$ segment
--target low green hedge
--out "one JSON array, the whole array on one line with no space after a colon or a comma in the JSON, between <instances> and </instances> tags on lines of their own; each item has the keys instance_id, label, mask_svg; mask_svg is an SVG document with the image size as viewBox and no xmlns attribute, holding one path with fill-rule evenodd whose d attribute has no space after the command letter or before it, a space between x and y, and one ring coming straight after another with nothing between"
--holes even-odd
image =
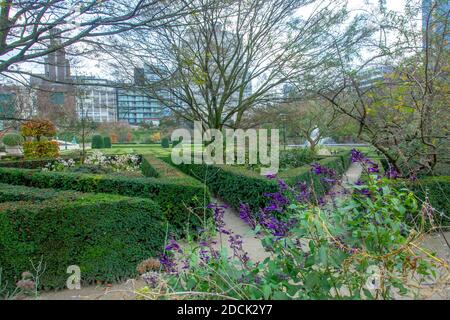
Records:
<instances>
[{"instance_id":1,"label":"low green hedge","mask_svg":"<svg viewBox=\"0 0 450 320\"><path fill-rule=\"evenodd\" d=\"M54 198L62 198L67 192L67 196L72 196L73 194L77 194L77 192L71 191L60 191L52 189L43 189L20 186L8 184L0 183L0 203L6 202L23 201L41 201L48 200Z\"/></svg>"},{"instance_id":2,"label":"low green hedge","mask_svg":"<svg viewBox=\"0 0 450 320\"><path fill-rule=\"evenodd\" d=\"M207 184L212 193L217 195L234 208L237 209L241 203L245 203L249 205L253 211L268 204L268 200L264 193L271 193L280 191L276 180L270 180L256 172L242 167L222 165L188 164L182 164L175 167ZM328 188L321 182L319 177L311 173L311 168L309 165L281 172L277 177L283 180L290 185L294 185L302 181L314 186L314 191L317 197L323 196ZM334 169L339 174L344 173L348 166L349 162L344 163L342 157L328 157L318 161L319 164ZM165 156L164 160L170 163L170 158Z\"/></svg>"},{"instance_id":3,"label":"low green hedge","mask_svg":"<svg viewBox=\"0 0 450 320\"><path fill-rule=\"evenodd\" d=\"M199 214L203 212L204 187L197 181L188 177L176 180L161 178L150 178L124 177L101 175L73 173L59 172L49 172L25 169L5 168L0 168L0 182L11 184L28 186L42 188L51 188L65 190L73 190L83 192L109 193L127 196L150 198L158 203L170 224L172 231L176 233L181 233L185 231L188 224L194 227L199 226L203 221L187 209L190 208Z\"/></svg>"},{"instance_id":4,"label":"low green hedge","mask_svg":"<svg viewBox=\"0 0 450 320\"><path fill-rule=\"evenodd\" d=\"M133 198L106 194L85 194L77 192L61 192L16 186L1 185L1 200L29 200L34 197L33 201L4 202L0 204L0 265L2 269L2 280L7 280L10 288L20 279L20 274L25 271L34 272L31 262L36 266L41 259L46 269L40 279L41 289L63 288L69 275L66 272L69 265L78 265L81 270L81 279L84 284L100 281L109 282L118 281L136 274L136 267L138 263L150 257L156 257L163 249L165 237L165 226L159 206L149 199ZM43 199L52 196L47 200Z\"/></svg>"},{"instance_id":5,"label":"low green hedge","mask_svg":"<svg viewBox=\"0 0 450 320\"><path fill-rule=\"evenodd\" d=\"M159 173L158 172L152 164L150 163L149 158L146 154L145 156L142 156L141 165L140 164L142 174L147 177L159 177Z\"/></svg>"}]
</instances>

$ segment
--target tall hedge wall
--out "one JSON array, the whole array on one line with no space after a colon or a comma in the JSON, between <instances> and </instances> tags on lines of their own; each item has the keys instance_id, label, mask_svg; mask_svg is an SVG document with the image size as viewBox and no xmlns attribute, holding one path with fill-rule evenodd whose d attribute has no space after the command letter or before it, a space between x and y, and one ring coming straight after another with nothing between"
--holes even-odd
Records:
<instances>
[{"instance_id":1,"label":"tall hedge wall","mask_svg":"<svg viewBox=\"0 0 450 320\"><path fill-rule=\"evenodd\" d=\"M203 185L193 179L182 179L175 181L162 178L136 178L100 175L58 172L49 172L25 169L5 168L0 168L0 182L42 188L51 188L65 190L73 190L83 192L92 192L117 194L128 196L149 198L158 203L166 218L169 222L173 232L180 233L185 231L188 224L194 227L201 224L201 221L187 209L190 208L199 213L203 212L204 205L203 200L205 196Z\"/></svg>"},{"instance_id":2,"label":"tall hedge wall","mask_svg":"<svg viewBox=\"0 0 450 320\"><path fill-rule=\"evenodd\" d=\"M68 276L66 267L77 264L81 270L81 280L85 284L97 281L113 282L134 275L139 262L150 257L156 257L164 247L165 225L159 205L148 199L123 197L123 196L99 194L86 194L68 191L59 193L53 190L44 190L20 186L0 185L0 201L11 200L29 200L24 201L0 203L0 262L3 280L7 280L10 288L14 285L24 271L34 272L30 260L36 265L42 259L46 269L40 279L41 289L60 288L64 287Z\"/></svg>"}]
</instances>

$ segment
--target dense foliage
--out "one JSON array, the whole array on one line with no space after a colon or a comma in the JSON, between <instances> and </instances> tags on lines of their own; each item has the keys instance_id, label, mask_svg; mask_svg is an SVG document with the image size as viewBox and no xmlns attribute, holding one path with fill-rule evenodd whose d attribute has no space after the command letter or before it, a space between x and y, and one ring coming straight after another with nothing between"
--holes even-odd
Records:
<instances>
[{"instance_id":1,"label":"dense foliage","mask_svg":"<svg viewBox=\"0 0 450 320\"><path fill-rule=\"evenodd\" d=\"M450 226L450 219L449 215L450 211L450 202L448 198L450 193L450 176L440 176L438 177L426 177L413 181L408 181L404 184L399 185L404 185L413 192L421 203L427 203L431 205L432 209L433 226Z\"/></svg>"},{"instance_id":2,"label":"dense foliage","mask_svg":"<svg viewBox=\"0 0 450 320\"><path fill-rule=\"evenodd\" d=\"M81 159L74 157L76 158L71 158L67 156L63 156L61 157L56 159L52 159L48 158L49 159L20 160L4 161L0 161L0 167L22 168L27 169L39 169L43 168L49 164L53 165L56 162L63 160L67 161L72 160L76 162L77 162Z\"/></svg>"},{"instance_id":3,"label":"dense foliage","mask_svg":"<svg viewBox=\"0 0 450 320\"><path fill-rule=\"evenodd\" d=\"M163 137L161 140L161 144L162 148L169 148L170 146L170 141L168 137Z\"/></svg>"},{"instance_id":4,"label":"dense foliage","mask_svg":"<svg viewBox=\"0 0 450 320\"><path fill-rule=\"evenodd\" d=\"M92 140L91 145L92 149L102 149L104 146L104 141L102 136L100 135L94 135L92 138Z\"/></svg>"},{"instance_id":5,"label":"dense foliage","mask_svg":"<svg viewBox=\"0 0 450 320\"><path fill-rule=\"evenodd\" d=\"M14 146L18 146L22 144L23 142L23 138L21 135L14 133L7 133L3 136L2 141L4 145L12 147Z\"/></svg>"},{"instance_id":6,"label":"dense foliage","mask_svg":"<svg viewBox=\"0 0 450 320\"><path fill-rule=\"evenodd\" d=\"M105 136L104 138L103 136L103 148L110 148L112 147L111 138L109 136Z\"/></svg>"},{"instance_id":7,"label":"dense foliage","mask_svg":"<svg viewBox=\"0 0 450 320\"><path fill-rule=\"evenodd\" d=\"M81 268L81 279L83 284L99 281L112 282L134 275L139 262L150 257L156 256L162 247L165 235L165 226L160 208L152 200L100 194L85 194L69 191L57 192L53 190L22 187L1 184L0 190L0 210L0 229L2 236L0 240L0 263L3 279L8 281L9 286L14 286L23 271L35 272L34 268L41 260L45 270L40 277L39 289L62 288L66 283L68 266L77 265Z\"/></svg>"},{"instance_id":8,"label":"dense foliage","mask_svg":"<svg viewBox=\"0 0 450 320\"><path fill-rule=\"evenodd\" d=\"M56 135L56 128L54 124L50 120L44 119L33 119L26 122L22 125L21 130L21 134L26 137L30 137L34 138L38 141L40 141L42 137L51 137Z\"/></svg>"},{"instance_id":9,"label":"dense foliage","mask_svg":"<svg viewBox=\"0 0 450 320\"><path fill-rule=\"evenodd\" d=\"M208 195L201 184L192 179L181 179L175 180L160 178L132 178L121 176L98 175L63 172L58 172L36 171L24 169L0 168L0 181L6 183L44 188L51 188L67 190L74 190L84 192L101 192L105 193L118 194L126 196L150 198L160 205L166 219L175 233L183 233L189 226L193 227L197 226L201 223L205 213L203 201L208 201Z\"/></svg>"},{"instance_id":10,"label":"dense foliage","mask_svg":"<svg viewBox=\"0 0 450 320\"><path fill-rule=\"evenodd\" d=\"M33 141L25 141L23 144L23 152L26 159L54 158L59 157L59 147L57 141L40 141L37 140Z\"/></svg>"}]
</instances>

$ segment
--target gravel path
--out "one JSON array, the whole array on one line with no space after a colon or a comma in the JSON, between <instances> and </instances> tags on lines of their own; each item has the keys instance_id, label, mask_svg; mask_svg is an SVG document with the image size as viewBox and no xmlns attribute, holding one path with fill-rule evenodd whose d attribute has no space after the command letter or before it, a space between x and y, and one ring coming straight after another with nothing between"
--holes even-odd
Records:
<instances>
[{"instance_id":1,"label":"gravel path","mask_svg":"<svg viewBox=\"0 0 450 320\"><path fill-rule=\"evenodd\" d=\"M225 210L224 217L225 229L230 230L235 234L242 236L243 245L243 249L248 253L250 259L255 262L262 262L266 258L270 256L270 254L264 250L264 249L259 238L255 236L254 231L240 218L238 213L233 209L229 208ZM222 237L216 236L215 240L218 242L217 247L220 247L220 243L222 243L222 246L226 246L229 250L230 256L232 253L228 242L229 236L225 235L220 236ZM212 201L220 205L225 204L218 199L213 198Z\"/></svg>"}]
</instances>

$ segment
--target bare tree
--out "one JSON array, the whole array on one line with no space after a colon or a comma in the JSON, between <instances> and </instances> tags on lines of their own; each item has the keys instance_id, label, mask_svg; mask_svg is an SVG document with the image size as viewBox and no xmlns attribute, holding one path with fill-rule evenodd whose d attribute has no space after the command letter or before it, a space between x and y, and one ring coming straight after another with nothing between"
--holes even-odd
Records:
<instances>
[{"instance_id":1,"label":"bare tree","mask_svg":"<svg viewBox=\"0 0 450 320\"><path fill-rule=\"evenodd\" d=\"M110 51L117 59L116 67L123 70L130 70L130 65L144 64L142 72L136 76L137 83L142 85L143 92L157 99L174 113L189 121L202 121L205 127L220 129L224 126L239 127L244 113L259 103L273 98L274 91L289 78L295 75L299 75L321 63L321 53L327 45L321 41L320 30L339 24L343 8L340 1L288 0L254 0L250 1L229 1L210 4L203 11L181 17L175 24L153 32L140 28L124 34L115 55ZM310 7L312 13L305 19L295 18L295 11ZM193 5L205 5L206 1L193 1ZM294 58L302 63L293 64Z\"/></svg>"},{"instance_id":2,"label":"bare tree","mask_svg":"<svg viewBox=\"0 0 450 320\"><path fill-rule=\"evenodd\" d=\"M449 64L449 18L450 12L447 1L437 0L423 13L423 24L422 29L414 23L422 7L422 0L410 3L403 14L380 10L378 16L380 21L374 21L374 11L368 19L375 27L372 31L362 35L363 41L347 47L337 44L334 73L334 84L318 89L319 94L330 102L337 110L358 122L360 137L371 144L386 157L396 170L405 176L412 176L432 173L438 164L445 160L448 147L448 130L449 116L448 111L449 87L448 78L450 69ZM355 60L351 53L356 50L361 51L371 51L364 59Z\"/></svg>"},{"instance_id":3,"label":"bare tree","mask_svg":"<svg viewBox=\"0 0 450 320\"><path fill-rule=\"evenodd\" d=\"M89 44L98 41L104 41L110 36L136 28L144 25L148 28L157 28L165 25L178 15L189 13L181 0L175 9L168 1L134 0L115 0L111 1L93 0L75 0L71 1L59 0L2 0L0 4L0 74L7 76L11 74L26 72L18 69L17 65L26 62L34 62L39 63L39 58L61 49L83 41L84 46L79 53L87 48ZM56 37L62 40L56 45L50 46L50 40Z\"/></svg>"},{"instance_id":4,"label":"bare tree","mask_svg":"<svg viewBox=\"0 0 450 320\"><path fill-rule=\"evenodd\" d=\"M0 132L12 129L19 129L21 123L35 114L32 101L33 96L29 88L15 85L2 85L0 88L0 121L1 123Z\"/></svg>"}]
</instances>

